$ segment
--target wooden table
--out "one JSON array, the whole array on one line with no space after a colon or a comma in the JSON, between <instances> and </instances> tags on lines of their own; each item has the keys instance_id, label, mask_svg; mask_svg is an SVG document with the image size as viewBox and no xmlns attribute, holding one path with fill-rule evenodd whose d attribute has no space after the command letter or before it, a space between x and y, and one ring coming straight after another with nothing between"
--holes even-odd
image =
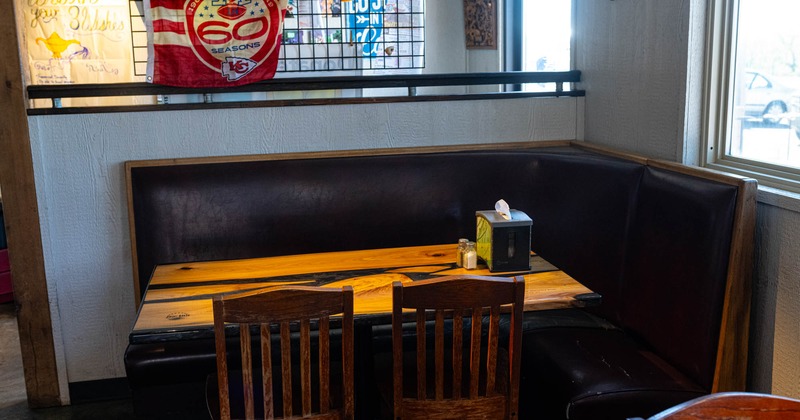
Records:
<instances>
[{"instance_id":1,"label":"wooden table","mask_svg":"<svg viewBox=\"0 0 800 420\"><path fill-rule=\"evenodd\" d=\"M456 244L439 245L295 255L248 259L160 265L154 271L130 337L131 344L145 342L185 339L194 336L213 337L212 296L216 294L251 290L282 285L308 285L340 288L345 285L353 286L355 322L362 324L390 323L392 306L391 284L395 281L405 282L461 273L500 276L523 275L525 279L525 311L583 306L597 302L600 297L537 255L531 254L531 271L493 274L482 264L475 270L466 270L455 265Z\"/></svg>"}]
</instances>

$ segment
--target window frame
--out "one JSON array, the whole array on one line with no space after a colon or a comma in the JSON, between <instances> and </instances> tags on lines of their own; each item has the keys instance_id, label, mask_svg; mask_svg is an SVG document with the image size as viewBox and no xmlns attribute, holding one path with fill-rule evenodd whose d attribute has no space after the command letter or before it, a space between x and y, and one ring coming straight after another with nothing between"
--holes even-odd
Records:
<instances>
[{"instance_id":1,"label":"window frame","mask_svg":"<svg viewBox=\"0 0 800 420\"><path fill-rule=\"evenodd\" d=\"M706 53L703 104L703 144L702 161L706 167L757 179L760 185L800 193L800 169L787 166L769 163L728 155L727 151L734 125L728 121L733 112L734 64L737 41L739 0L712 0L708 2Z\"/></svg>"}]
</instances>

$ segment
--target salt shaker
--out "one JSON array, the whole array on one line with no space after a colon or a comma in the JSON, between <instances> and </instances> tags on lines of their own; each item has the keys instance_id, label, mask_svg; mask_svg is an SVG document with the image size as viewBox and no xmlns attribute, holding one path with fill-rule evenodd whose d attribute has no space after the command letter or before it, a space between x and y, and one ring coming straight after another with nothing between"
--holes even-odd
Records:
<instances>
[{"instance_id":1,"label":"salt shaker","mask_svg":"<svg viewBox=\"0 0 800 420\"><path fill-rule=\"evenodd\" d=\"M475 242L469 241L466 246L466 250L464 254L463 263L464 268L471 270L477 268L477 253L476 246Z\"/></svg>"}]
</instances>

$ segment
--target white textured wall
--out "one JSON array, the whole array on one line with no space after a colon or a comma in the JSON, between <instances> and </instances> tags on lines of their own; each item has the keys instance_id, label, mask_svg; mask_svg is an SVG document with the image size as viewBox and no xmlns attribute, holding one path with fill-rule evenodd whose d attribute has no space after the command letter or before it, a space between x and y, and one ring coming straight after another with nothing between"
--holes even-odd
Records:
<instances>
[{"instance_id":1,"label":"white textured wall","mask_svg":"<svg viewBox=\"0 0 800 420\"><path fill-rule=\"evenodd\" d=\"M577 0L576 61L575 67L583 72L581 85L586 91L586 109L585 122L587 141L641 153L649 156L672 160L682 160L687 66L687 44L690 2L685 0Z\"/></svg>"},{"instance_id":2,"label":"white textured wall","mask_svg":"<svg viewBox=\"0 0 800 420\"><path fill-rule=\"evenodd\" d=\"M762 190L759 194L756 247L756 271L755 275L750 364L752 389L800 398L800 196L790 196Z\"/></svg>"},{"instance_id":3,"label":"white textured wall","mask_svg":"<svg viewBox=\"0 0 800 420\"><path fill-rule=\"evenodd\" d=\"M50 293L59 360L69 382L74 382L125 376L123 354L135 314L123 165L125 160L420 146L562 139L576 139L579 129L576 125L579 102L576 98L529 99L238 109L231 110L122 113L30 117L29 121L44 246L45 266Z\"/></svg>"},{"instance_id":4,"label":"white textured wall","mask_svg":"<svg viewBox=\"0 0 800 420\"><path fill-rule=\"evenodd\" d=\"M701 131L700 122L702 91L699 78L702 72L705 13L706 0L577 0L576 68L582 70L582 86L585 90L585 141L632 151L645 156L689 163L698 163ZM750 355L750 390L800 398L800 197L760 191L759 195Z\"/></svg>"}]
</instances>

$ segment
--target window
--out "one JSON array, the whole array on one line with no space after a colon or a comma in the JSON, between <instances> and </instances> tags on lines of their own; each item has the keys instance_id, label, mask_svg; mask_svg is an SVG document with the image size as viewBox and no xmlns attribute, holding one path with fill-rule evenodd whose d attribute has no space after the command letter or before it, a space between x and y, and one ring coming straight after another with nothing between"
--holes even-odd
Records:
<instances>
[{"instance_id":1,"label":"window","mask_svg":"<svg viewBox=\"0 0 800 420\"><path fill-rule=\"evenodd\" d=\"M800 14L800 3L796 0L714 0L710 7L711 18L710 34L712 47L707 68L707 136L706 161L708 166L757 178L762 184L800 192L800 28L794 18Z\"/></svg>"},{"instance_id":2,"label":"window","mask_svg":"<svg viewBox=\"0 0 800 420\"><path fill-rule=\"evenodd\" d=\"M522 3L524 21L522 36L522 71L566 71L570 69L571 21L571 0L527 0ZM536 86L526 86L526 90L536 88Z\"/></svg>"},{"instance_id":3,"label":"window","mask_svg":"<svg viewBox=\"0 0 800 420\"><path fill-rule=\"evenodd\" d=\"M507 33L509 47L507 67L511 70L528 71L566 71L571 69L571 54L573 18L572 12L574 0L510 0L507 17L509 29ZM527 84L521 87L525 91L541 91L552 90L552 84Z\"/></svg>"}]
</instances>

